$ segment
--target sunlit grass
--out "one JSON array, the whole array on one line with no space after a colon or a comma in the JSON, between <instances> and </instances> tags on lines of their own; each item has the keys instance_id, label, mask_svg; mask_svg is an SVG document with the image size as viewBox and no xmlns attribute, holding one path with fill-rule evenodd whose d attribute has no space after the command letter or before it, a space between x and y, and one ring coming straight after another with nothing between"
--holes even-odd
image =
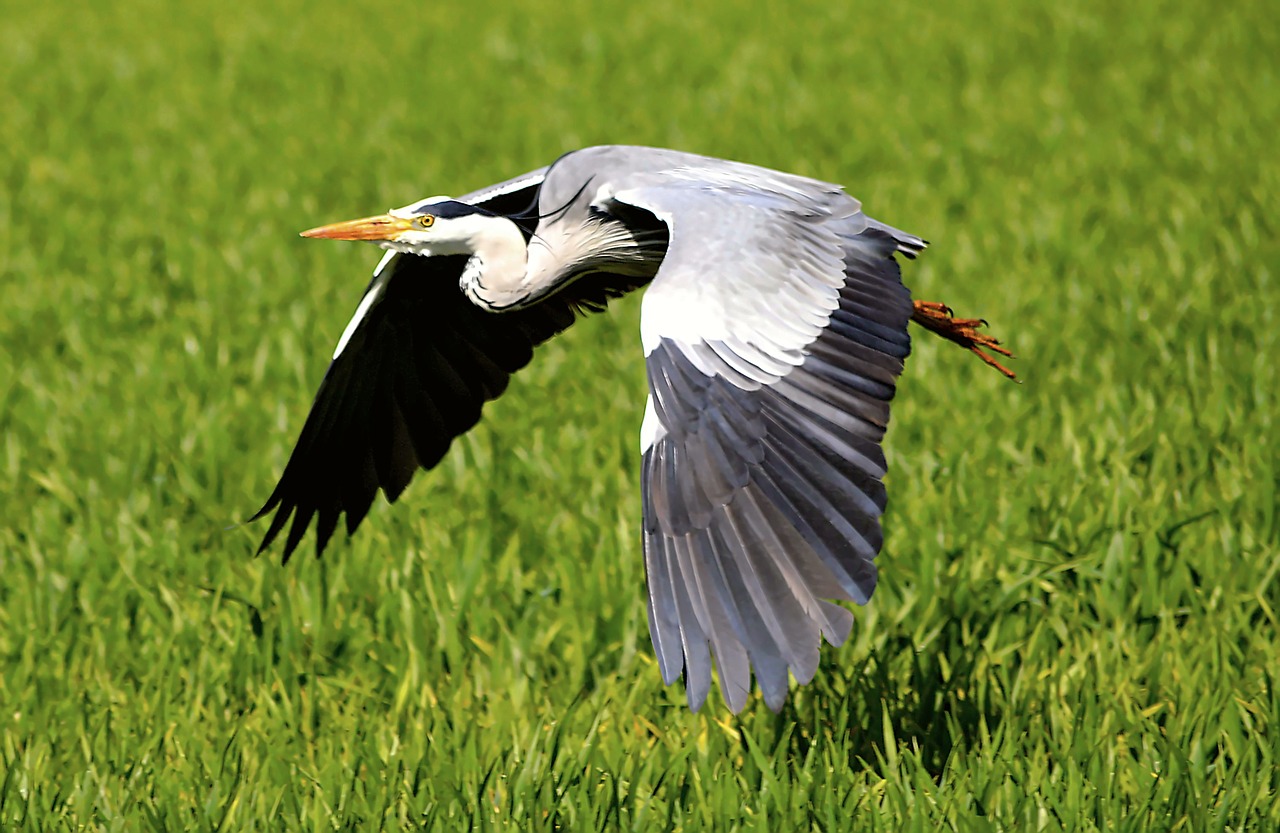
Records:
<instances>
[{"instance_id":1,"label":"sunlit grass","mask_svg":"<svg viewBox=\"0 0 1280 833\"><path fill-rule=\"evenodd\" d=\"M77 9L35 4L7 9L0 37L0 437L0 829L461 829L1050 830L1242 830L1280 827L1277 774L1280 475L1275 448L1280 348L1277 32L1269 6L1246 1L1230 11L1172 3L770 4L748 14L742 4L536 2L358 7L321 0L240 6L136 0ZM919 336L895 405L881 586L846 647L827 651L818 678L775 717L756 699L736 718L715 701L695 716L660 681L645 629L636 444L644 379L634 298L549 345L441 465L321 561L252 559L261 527L236 527L268 494L377 252L297 239L297 230L439 193L459 193L540 165L577 146L608 141L675 146L843 181L874 215L934 242L905 276L918 295L985 317L1020 355L1018 387L938 340Z\"/></svg>"}]
</instances>

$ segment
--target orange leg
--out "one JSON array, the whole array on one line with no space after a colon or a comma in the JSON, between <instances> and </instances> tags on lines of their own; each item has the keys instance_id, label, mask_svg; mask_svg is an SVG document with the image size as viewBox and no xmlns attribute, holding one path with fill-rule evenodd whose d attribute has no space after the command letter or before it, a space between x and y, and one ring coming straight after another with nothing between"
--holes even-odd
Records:
<instances>
[{"instance_id":1,"label":"orange leg","mask_svg":"<svg viewBox=\"0 0 1280 833\"><path fill-rule=\"evenodd\" d=\"M989 354L983 352L984 348L1005 357L1014 358L1013 353L1001 346L998 339L984 333L979 333L978 329L988 324L983 318L954 318L952 309L940 302L913 301L914 306L913 321L940 336L976 354L987 364L1012 380L1017 381L1016 374L1004 366Z\"/></svg>"}]
</instances>

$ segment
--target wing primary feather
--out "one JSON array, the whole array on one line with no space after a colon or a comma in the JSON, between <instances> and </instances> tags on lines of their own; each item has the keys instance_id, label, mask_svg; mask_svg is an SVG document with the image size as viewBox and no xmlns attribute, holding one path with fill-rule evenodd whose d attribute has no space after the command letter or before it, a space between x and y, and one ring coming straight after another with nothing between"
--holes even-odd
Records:
<instances>
[{"instance_id":1,"label":"wing primary feather","mask_svg":"<svg viewBox=\"0 0 1280 833\"><path fill-rule=\"evenodd\" d=\"M744 707L750 692L751 669L744 643L746 635L740 616L709 543L710 535L705 530L685 536L683 546L678 544L682 570L693 575L702 607L707 612L709 628L721 692L726 704L735 714Z\"/></svg>"},{"instance_id":2,"label":"wing primary feather","mask_svg":"<svg viewBox=\"0 0 1280 833\"><path fill-rule=\"evenodd\" d=\"M488 391L487 367L483 367L477 363L469 346L460 341L456 331L451 330L446 337L437 339L434 345L443 365L450 367L460 386L461 399L469 403L477 421L483 404L489 398ZM474 421L467 428L473 427Z\"/></svg>"},{"instance_id":3,"label":"wing primary feather","mask_svg":"<svg viewBox=\"0 0 1280 833\"><path fill-rule=\"evenodd\" d=\"M744 631L742 641L747 651L758 683L766 703L775 713L781 710L788 691L788 670L787 663L757 609L733 558L722 551L718 535L713 531L708 540L713 550L716 563L723 565L723 575L728 592L735 601Z\"/></svg>"},{"instance_id":4,"label":"wing primary feather","mask_svg":"<svg viewBox=\"0 0 1280 833\"><path fill-rule=\"evenodd\" d=\"M884 509L886 496L882 481L867 477L865 472L848 465L831 454L825 454L803 438L788 431L785 425L780 424L766 441L767 452L765 467L781 483L807 483L818 494L826 495L834 515L844 518L874 547L878 548L877 521Z\"/></svg>"},{"instance_id":5,"label":"wing primary feather","mask_svg":"<svg viewBox=\"0 0 1280 833\"><path fill-rule=\"evenodd\" d=\"M782 511L838 579L851 600L863 605L869 600L876 581L876 570L873 563L877 550L821 493L787 470L785 461L771 461L775 464L766 466L766 472L756 481L763 494Z\"/></svg>"},{"instance_id":6,"label":"wing primary feather","mask_svg":"<svg viewBox=\"0 0 1280 833\"><path fill-rule=\"evenodd\" d=\"M388 501L393 502L398 499L410 482L419 467L419 463L404 414L399 403L392 392L389 396L395 404L391 411L391 431L389 443L390 453L388 460L388 479L382 481L383 489Z\"/></svg>"},{"instance_id":7,"label":"wing primary feather","mask_svg":"<svg viewBox=\"0 0 1280 833\"><path fill-rule=\"evenodd\" d=\"M377 491L377 475L371 456L361 455L355 460L355 466L344 481L343 488L343 502L345 513L347 534L351 535L367 515Z\"/></svg>"},{"instance_id":8,"label":"wing primary feather","mask_svg":"<svg viewBox=\"0 0 1280 833\"><path fill-rule=\"evenodd\" d=\"M823 630L823 637L834 647L839 647L846 641L851 633L855 618L850 610L833 603L822 599L819 603L825 613L825 617L835 630Z\"/></svg>"},{"instance_id":9,"label":"wing primary feather","mask_svg":"<svg viewBox=\"0 0 1280 833\"><path fill-rule=\"evenodd\" d=\"M384 367L375 387L377 401L381 404L380 413L371 414L370 444L378 482L389 502L394 502L406 487L417 467L417 461L394 391L394 380L397 370L393 367Z\"/></svg>"},{"instance_id":10,"label":"wing primary feather","mask_svg":"<svg viewBox=\"0 0 1280 833\"><path fill-rule=\"evenodd\" d=\"M679 629L685 657L685 676L687 700L691 710L697 712L705 701L710 689L711 675L711 664L707 638L700 625L692 605L689 588L683 577L675 569L669 572L679 623Z\"/></svg>"},{"instance_id":11,"label":"wing primary feather","mask_svg":"<svg viewBox=\"0 0 1280 833\"><path fill-rule=\"evenodd\" d=\"M330 540L340 518L341 510L339 503L335 499L330 501L317 512L317 521L315 543L315 555L319 559Z\"/></svg>"},{"instance_id":12,"label":"wing primary feather","mask_svg":"<svg viewBox=\"0 0 1280 833\"><path fill-rule=\"evenodd\" d=\"M315 449L316 445L326 436L344 406L344 402L332 403L324 396L327 387L338 383L338 378L346 371L331 364L322 381L315 401L307 416L298 441L288 459L281 477L268 500L250 520L255 521L263 517L276 506L285 503L291 506L297 506L297 490L313 485L314 468L331 452L328 448ZM279 531L279 527L273 523L258 551L260 553L268 547Z\"/></svg>"},{"instance_id":13,"label":"wing primary feather","mask_svg":"<svg viewBox=\"0 0 1280 833\"><path fill-rule=\"evenodd\" d=\"M669 685L678 678L683 667L683 655L679 637L680 625L669 570L669 561L665 551L666 541L656 523L646 518L643 540L648 590L648 608L650 633L664 683ZM650 471L654 468L652 448L643 459L641 476L644 493L649 494Z\"/></svg>"},{"instance_id":14,"label":"wing primary feather","mask_svg":"<svg viewBox=\"0 0 1280 833\"><path fill-rule=\"evenodd\" d=\"M472 389L482 403L495 399L505 391L509 380L509 374L469 337L464 328L458 328L453 331L454 339L445 342L453 356L455 365L463 369L465 379L474 381Z\"/></svg>"},{"instance_id":15,"label":"wing primary feather","mask_svg":"<svg viewBox=\"0 0 1280 833\"><path fill-rule=\"evenodd\" d=\"M481 412L481 405L454 367L433 344L424 340L417 345L417 359L419 363L419 377L432 379L440 388L444 395L434 400L439 407L449 435L456 437L467 431L478 422Z\"/></svg>"},{"instance_id":16,"label":"wing primary feather","mask_svg":"<svg viewBox=\"0 0 1280 833\"><path fill-rule=\"evenodd\" d=\"M405 362L396 384L395 395L397 402L402 403L410 436L419 464L425 469L431 469L442 459L452 441L439 410L426 393L426 388L418 378L418 372L413 362ZM408 350L409 355L414 355L411 343Z\"/></svg>"},{"instance_id":17,"label":"wing primary feather","mask_svg":"<svg viewBox=\"0 0 1280 833\"><path fill-rule=\"evenodd\" d=\"M313 509L309 507L299 507L295 513L293 522L290 528L285 544L282 563L287 563L304 535L314 513Z\"/></svg>"},{"instance_id":18,"label":"wing primary feather","mask_svg":"<svg viewBox=\"0 0 1280 833\"><path fill-rule=\"evenodd\" d=\"M719 516L722 522L715 527L725 545L724 550L732 555L737 565L750 598L787 665L794 670L811 664L816 668L816 650L817 632L801 610L798 602L790 592L776 566L757 552L758 545L746 537L741 520L730 503Z\"/></svg>"},{"instance_id":19,"label":"wing primary feather","mask_svg":"<svg viewBox=\"0 0 1280 833\"><path fill-rule=\"evenodd\" d=\"M331 468L330 477L336 476L339 480L343 506L346 514L346 527L348 535L352 534L366 515L378 490L379 482L373 448L375 427L372 423L371 413L376 397L377 385L383 371L384 356L377 354L358 372L353 374L352 386L343 400L345 415L337 420L343 432L333 440L333 444L323 459Z\"/></svg>"},{"instance_id":20,"label":"wing primary feather","mask_svg":"<svg viewBox=\"0 0 1280 833\"><path fill-rule=\"evenodd\" d=\"M819 602L823 598L843 598L845 594L838 579L783 519L778 518L767 502L757 498L757 489L748 487L739 498L743 501L742 512L768 557L777 568L807 619L825 632L835 633L836 624L828 620Z\"/></svg>"},{"instance_id":21,"label":"wing primary feather","mask_svg":"<svg viewBox=\"0 0 1280 833\"><path fill-rule=\"evenodd\" d=\"M744 703L750 680L749 669L744 666L746 657L732 632L732 627L725 612L716 599L708 594L701 571L694 561L690 546L690 534L672 539L680 572L700 627L711 646L713 659L718 672L722 694L731 706L740 701Z\"/></svg>"},{"instance_id":22,"label":"wing primary feather","mask_svg":"<svg viewBox=\"0 0 1280 833\"><path fill-rule=\"evenodd\" d=\"M271 545L294 511L294 506L290 503L283 503L280 498L276 498L275 502L280 505L274 516L255 554L260 555ZM270 511L270 503L254 518L258 518L264 513ZM287 553L281 562L287 562Z\"/></svg>"},{"instance_id":23,"label":"wing primary feather","mask_svg":"<svg viewBox=\"0 0 1280 833\"><path fill-rule=\"evenodd\" d=\"M659 533L648 533L645 537L646 572L648 583L648 610L651 640L654 646L664 684L670 685L678 679L683 669L683 652L680 639L680 624L669 572L669 566L665 550L666 539Z\"/></svg>"}]
</instances>

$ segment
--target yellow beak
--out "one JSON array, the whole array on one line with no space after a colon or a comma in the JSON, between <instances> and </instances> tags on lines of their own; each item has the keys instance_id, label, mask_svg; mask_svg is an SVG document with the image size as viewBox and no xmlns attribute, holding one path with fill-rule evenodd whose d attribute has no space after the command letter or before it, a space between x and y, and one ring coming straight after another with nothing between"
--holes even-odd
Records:
<instances>
[{"instance_id":1,"label":"yellow beak","mask_svg":"<svg viewBox=\"0 0 1280 833\"><path fill-rule=\"evenodd\" d=\"M302 237L341 240L364 241L375 241L394 240L402 233L411 229L414 224L409 220L385 214L322 226L301 232Z\"/></svg>"}]
</instances>

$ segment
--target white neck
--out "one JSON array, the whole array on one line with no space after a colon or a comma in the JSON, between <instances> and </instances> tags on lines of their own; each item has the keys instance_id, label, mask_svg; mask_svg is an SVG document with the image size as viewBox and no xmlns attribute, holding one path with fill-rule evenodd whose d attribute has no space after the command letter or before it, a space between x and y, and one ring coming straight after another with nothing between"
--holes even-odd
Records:
<instances>
[{"instance_id":1,"label":"white neck","mask_svg":"<svg viewBox=\"0 0 1280 833\"><path fill-rule=\"evenodd\" d=\"M470 300L479 307L493 311L517 306L531 294L527 285L527 246L523 234L515 223L505 218L493 217L475 217L484 222L475 224L480 227L468 240L470 257L460 279L460 287Z\"/></svg>"}]
</instances>

